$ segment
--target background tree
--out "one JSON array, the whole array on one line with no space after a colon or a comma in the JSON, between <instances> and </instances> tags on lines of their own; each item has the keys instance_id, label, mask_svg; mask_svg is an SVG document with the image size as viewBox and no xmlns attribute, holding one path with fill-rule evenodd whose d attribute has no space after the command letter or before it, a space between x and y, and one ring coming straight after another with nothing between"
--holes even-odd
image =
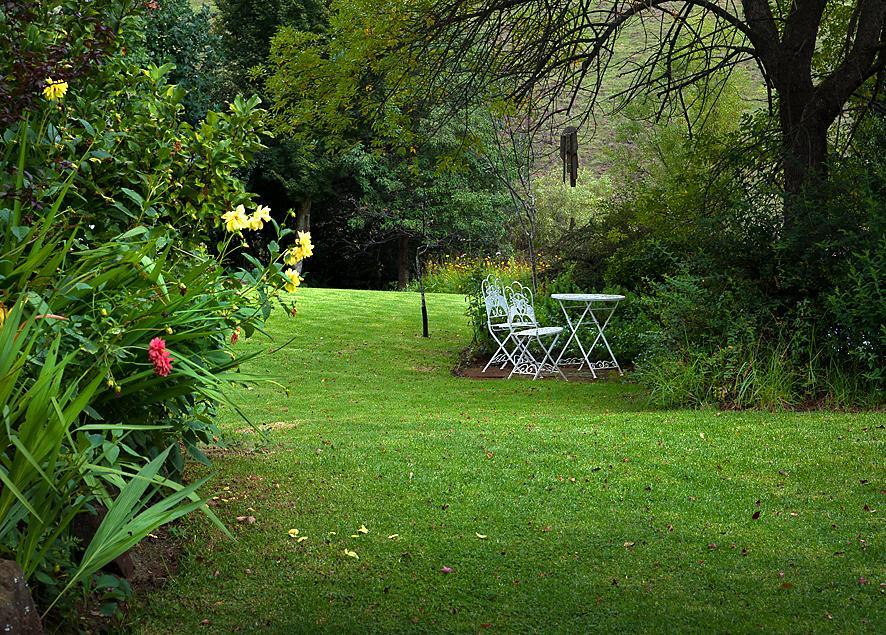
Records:
<instances>
[{"instance_id":1,"label":"background tree","mask_svg":"<svg viewBox=\"0 0 886 635\"><path fill-rule=\"evenodd\" d=\"M437 116L442 107L428 98L421 77L413 74L419 65L407 56L389 56L389 49L401 41L411 16L399 2L334 2L330 7L327 26L322 33L287 27L280 28L272 43L266 87L273 102L277 138L287 138L313 156L322 156L337 180L336 189L347 193L338 200L347 211L347 227L355 232L348 241L355 250L367 251L383 245L395 252L399 287L407 284L415 250L424 241L417 212L420 199L432 215L435 236L446 228L451 234L445 242L434 238L434 245L470 243L490 245L503 235L500 219L490 204L494 188L486 167L468 157L468 151L479 142L472 129L477 118L468 114L468 121L448 121ZM418 190L425 190L426 196L416 198Z\"/></svg>"},{"instance_id":2,"label":"background tree","mask_svg":"<svg viewBox=\"0 0 886 635\"><path fill-rule=\"evenodd\" d=\"M516 116L510 113L492 117L493 140L486 154L493 174L508 194L516 224L519 229L520 242L525 242L525 247L529 257L531 273L531 285L534 293L538 293L538 264L537 260L538 210L535 183L536 173L539 169L536 144L533 139L532 129L533 123L530 115Z\"/></svg>"},{"instance_id":3,"label":"background tree","mask_svg":"<svg viewBox=\"0 0 886 635\"><path fill-rule=\"evenodd\" d=\"M266 105L272 101L265 86L273 36L278 30L286 28L312 33L322 32L327 26L327 3L323 0L217 0L214 26L222 40L227 74L234 90L258 93ZM282 223L286 210L292 210L295 216L293 226L300 231L310 231L312 211L315 201L328 195L336 175L323 150L324 139L277 134L266 140L267 148L257 156L250 166L248 180L250 189L256 192ZM273 237L264 235L260 238L269 241ZM300 272L304 263L299 262L297 267Z\"/></svg>"},{"instance_id":4,"label":"background tree","mask_svg":"<svg viewBox=\"0 0 886 635\"><path fill-rule=\"evenodd\" d=\"M260 94L264 91L261 69L268 59L273 35L280 28L285 26L305 31L321 31L326 25L326 2L322 0L216 0L218 28L223 38L226 56L236 85L241 89L248 86Z\"/></svg>"},{"instance_id":5,"label":"background tree","mask_svg":"<svg viewBox=\"0 0 886 635\"><path fill-rule=\"evenodd\" d=\"M184 89L183 103L187 120L193 124L203 118L209 109L219 109L220 105L236 93L227 68L223 40L213 27L212 11L206 4L195 10L190 0L165 0L159 3L146 3L142 18L144 22L143 34L146 62L160 66L167 63L176 65L167 76L168 81Z\"/></svg>"}]
</instances>

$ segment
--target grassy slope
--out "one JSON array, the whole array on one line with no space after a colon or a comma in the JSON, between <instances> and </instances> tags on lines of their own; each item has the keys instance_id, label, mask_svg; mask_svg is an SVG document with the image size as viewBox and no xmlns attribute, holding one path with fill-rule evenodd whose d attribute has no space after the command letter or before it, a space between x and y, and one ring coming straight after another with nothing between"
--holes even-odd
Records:
<instances>
[{"instance_id":1,"label":"grassy slope","mask_svg":"<svg viewBox=\"0 0 886 635\"><path fill-rule=\"evenodd\" d=\"M269 325L279 340L297 337L275 356L265 355L248 364L250 370L278 375L292 394L265 385L239 395L248 416L270 429L270 445L250 452L243 422L226 415L224 426L244 447L216 458L214 485L226 500L216 508L238 537L231 543L199 517L178 528L188 549L179 575L148 599L132 625L140 632L457 631L657 631L666 630L883 631L884 560L882 511L883 495L883 429L878 415L733 413L645 410L636 388L621 384L469 380L451 376L450 367L469 337L460 296L430 296L431 340L417 338L418 303L415 294L303 289L296 320L277 315ZM299 544L286 534L291 527L309 538ZM253 526L234 521L240 515L255 515ZM352 538L362 523L370 533ZM359 561L344 555L345 548L358 553Z\"/></svg>"}]
</instances>

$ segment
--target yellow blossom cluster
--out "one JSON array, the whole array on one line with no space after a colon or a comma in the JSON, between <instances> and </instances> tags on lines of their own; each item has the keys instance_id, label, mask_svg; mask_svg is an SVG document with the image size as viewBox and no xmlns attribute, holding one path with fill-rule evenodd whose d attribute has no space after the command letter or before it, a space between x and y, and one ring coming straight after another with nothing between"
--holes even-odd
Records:
<instances>
[{"instance_id":1,"label":"yellow blossom cluster","mask_svg":"<svg viewBox=\"0 0 886 635\"><path fill-rule=\"evenodd\" d=\"M303 279L296 270L290 268L282 272L287 281L284 285L287 292L295 292L301 283Z\"/></svg>"},{"instance_id":2,"label":"yellow blossom cluster","mask_svg":"<svg viewBox=\"0 0 886 635\"><path fill-rule=\"evenodd\" d=\"M287 251L286 258L286 263L291 266L283 272L284 277L286 280L284 287L288 292L294 292L301 283L303 279L296 269L291 268L303 260L312 256L314 247L311 241L311 237L309 232L298 231L298 237L294 246Z\"/></svg>"},{"instance_id":3,"label":"yellow blossom cluster","mask_svg":"<svg viewBox=\"0 0 886 635\"><path fill-rule=\"evenodd\" d=\"M42 92L45 98L50 101L60 100L66 93L68 89L68 83L64 81L55 81L51 78L47 78L45 81L46 85Z\"/></svg>"},{"instance_id":4,"label":"yellow blossom cluster","mask_svg":"<svg viewBox=\"0 0 886 635\"><path fill-rule=\"evenodd\" d=\"M270 212L270 208L266 206L258 205L253 214L249 219L249 229L253 231L261 230L264 226L264 222L271 222Z\"/></svg>"},{"instance_id":5,"label":"yellow blossom cluster","mask_svg":"<svg viewBox=\"0 0 886 635\"><path fill-rule=\"evenodd\" d=\"M295 244L289 251L287 255L287 264L294 265L303 260L313 255L313 245L311 242L311 237L309 232L298 231L298 238Z\"/></svg>"},{"instance_id":6,"label":"yellow blossom cluster","mask_svg":"<svg viewBox=\"0 0 886 635\"><path fill-rule=\"evenodd\" d=\"M258 205L251 216L246 214L245 207L241 204L221 216L227 231L233 233L248 229L254 231L260 230L264 227L264 223L271 220L269 207Z\"/></svg>"}]
</instances>

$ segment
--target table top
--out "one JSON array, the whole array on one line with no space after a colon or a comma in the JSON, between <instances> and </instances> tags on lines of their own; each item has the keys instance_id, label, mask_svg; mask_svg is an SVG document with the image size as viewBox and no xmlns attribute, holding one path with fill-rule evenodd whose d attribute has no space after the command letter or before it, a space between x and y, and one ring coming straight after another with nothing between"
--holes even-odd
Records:
<instances>
[{"instance_id":1,"label":"table top","mask_svg":"<svg viewBox=\"0 0 886 635\"><path fill-rule=\"evenodd\" d=\"M553 299L565 302L597 302L607 301L611 302L624 300L625 296L621 295L601 294L564 293L556 293L551 295Z\"/></svg>"}]
</instances>

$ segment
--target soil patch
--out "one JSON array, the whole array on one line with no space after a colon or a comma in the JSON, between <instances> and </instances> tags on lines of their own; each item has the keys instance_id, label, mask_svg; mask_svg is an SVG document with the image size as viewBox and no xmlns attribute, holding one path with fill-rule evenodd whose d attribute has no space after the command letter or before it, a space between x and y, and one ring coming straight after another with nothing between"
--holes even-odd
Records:
<instances>
[{"instance_id":1,"label":"soil patch","mask_svg":"<svg viewBox=\"0 0 886 635\"><path fill-rule=\"evenodd\" d=\"M134 564L134 572L129 580L136 597L163 586L170 578L178 573L180 560L183 549L181 542L170 534L170 526L166 525L159 528L136 545L130 553Z\"/></svg>"},{"instance_id":2,"label":"soil patch","mask_svg":"<svg viewBox=\"0 0 886 635\"><path fill-rule=\"evenodd\" d=\"M134 568L127 579L133 590L132 601L137 603L150 593L164 586L170 578L178 573L180 561L183 551L183 543L170 532L170 527L176 525L177 521L158 528L133 547L127 554L131 559ZM73 632L91 634L126 632L129 608L127 601L119 605L120 613L112 616L104 616L101 612L103 601L98 593L92 593L87 597L78 601L75 606L79 617L76 629L71 624L59 624L51 621L47 624L49 632Z\"/></svg>"},{"instance_id":3,"label":"soil patch","mask_svg":"<svg viewBox=\"0 0 886 635\"><path fill-rule=\"evenodd\" d=\"M473 379L506 379L511 371L510 365L504 369L494 365L490 366L484 374L483 370L489 358L480 358L467 361L454 369L452 373L458 376ZM560 368L569 381L583 382L604 381L614 381L622 378L616 369L604 369L596 370L596 379L586 367L579 371L576 366L564 366ZM539 379L563 380L558 374L545 373ZM512 379L521 378L532 379L528 376L515 374Z\"/></svg>"}]
</instances>

